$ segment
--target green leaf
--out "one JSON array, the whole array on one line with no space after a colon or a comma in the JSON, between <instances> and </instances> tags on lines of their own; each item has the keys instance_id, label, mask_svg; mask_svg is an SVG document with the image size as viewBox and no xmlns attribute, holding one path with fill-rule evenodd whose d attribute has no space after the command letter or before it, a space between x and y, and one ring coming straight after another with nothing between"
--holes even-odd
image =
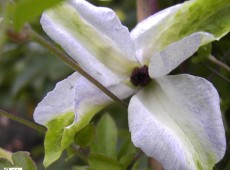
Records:
<instances>
[{"instance_id":1,"label":"green leaf","mask_svg":"<svg viewBox=\"0 0 230 170\"><path fill-rule=\"evenodd\" d=\"M73 147L69 147L66 149L67 157L65 160L65 161L69 161L70 159L76 155L76 151Z\"/></svg>"},{"instance_id":2,"label":"green leaf","mask_svg":"<svg viewBox=\"0 0 230 170\"><path fill-rule=\"evenodd\" d=\"M29 21L35 17L40 15L44 10L53 6L57 4L63 0L20 0L16 5L15 10L15 14L13 19L15 26L15 27L18 31L24 24L25 23Z\"/></svg>"},{"instance_id":3,"label":"green leaf","mask_svg":"<svg viewBox=\"0 0 230 170\"><path fill-rule=\"evenodd\" d=\"M23 152L19 151L21 152L17 152L12 155L12 159L14 163L14 166L17 167L22 167L23 170L35 170L37 169L35 164L31 158L29 157L29 153L27 152Z\"/></svg>"},{"instance_id":4,"label":"green leaf","mask_svg":"<svg viewBox=\"0 0 230 170\"><path fill-rule=\"evenodd\" d=\"M118 153L118 157L119 161L123 166L127 167L131 162L135 156L136 154L136 149L131 141L131 135L129 131L127 130L120 130L119 133L119 138L120 136L123 140L124 141L121 145L120 149Z\"/></svg>"},{"instance_id":5,"label":"green leaf","mask_svg":"<svg viewBox=\"0 0 230 170\"><path fill-rule=\"evenodd\" d=\"M128 154L122 157L119 162L123 165L123 166L128 167L128 166L132 161L134 158L136 154L135 153L132 153Z\"/></svg>"},{"instance_id":6,"label":"green leaf","mask_svg":"<svg viewBox=\"0 0 230 170\"><path fill-rule=\"evenodd\" d=\"M3 169L9 167L19 167L23 169L24 170L36 170L37 168L34 162L30 157L28 152L24 152L20 151L15 153L12 155L12 159L13 165L9 160L5 159L0 159L0 169Z\"/></svg>"},{"instance_id":7,"label":"green leaf","mask_svg":"<svg viewBox=\"0 0 230 170\"><path fill-rule=\"evenodd\" d=\"M94 141L91 147L91 151L95 153L99 153L104 154L113 158L116 158L116 152L117 140L117 136L118 134L116 125L114 121L110 115L108 114L104 114L106 115L103 115L99 122L98 122L96 130L96 136Z\"/></svg>"},{"instance_id":8,"label":"green leaf","mask_svg":"<svg viewBox=\"0 0 230 170\"><path fill-rule=\"evenodd\" d=\"M192 60L193 63L199 63L208 59L208 58L211 54L211 50L212 48L211 44L207 44L207 45L200 47L198 51L197 50L197 55L195 55L195 56Z\"/></svg>"},{"instance_id":9,"label":"green leaf","mask_svg":"<svg viewBox=\"0 0 230 170\"><path fill-rule=\"evenodd\" d=\"M126 156L127 155L134 153L136 153L136 149L133 144L131 140L131 136L130 132L126 131L120 131L120 136L123 135L121 136L125 136L123 144L122 144L118 154L118 158L119 160Z\"/></svg>"},{"instance_id":10,"label":"green leaf","mask_svg":"<svg viewBox=\"0 0 230 170\"><path fill-rule=\"evenodd\" d=\"M8 168L9 167L13 167L13 164L8 160L4 158L0 158L0 169Z\"/></svg>"},{"instance_id":11,"label":"green leaf","mask_svg":"<svg viewBox=\"0 0 230 170\"><path fill-rule=\"evenodd\" d=\"M82 147L86 147L90 145L94 138L95 134L95 126L93 124L89 124L86 126L80 131L76 134L74 140L76 144L81 146Z\"/></svg>"},{"instance_id":12,"label":"green leaf","mask_svg":"<svg viewBox=\"0 0 230 170\"><path fill-rule=\"evenodd\" d=\"M91 156L90 154L89 160L90 170L125 170L125 169L120 163L113 159L104 155L98 154L92 154Z\"/></svg>"},{"instance_id":13,"label":"green leaf","mask_svg":"<svg viewBox=\"0 0 230 170\"><path fill-rule=\"evenodd\" d=\"M86 166L75 166L71 169L74 170L86 170L90 167Z\"/></svg>"}]
</instances>

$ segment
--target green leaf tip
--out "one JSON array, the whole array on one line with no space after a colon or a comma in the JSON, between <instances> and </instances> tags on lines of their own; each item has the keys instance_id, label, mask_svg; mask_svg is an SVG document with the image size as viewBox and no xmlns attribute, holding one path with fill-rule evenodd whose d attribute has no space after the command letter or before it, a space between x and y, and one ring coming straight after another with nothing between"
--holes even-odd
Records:
<instances>
[{"instance_id":1,"label":"green leaf tip","mask_svg":"<svg viewBox=\"0 0 230 170\"><path fill-rule=\"evenodd\" d=\"M76 122L74 122L74 114L73 112L67 113L64 114L59 116L55 119L51 121L46 125L48 129L45 139L45 153L44 166L47 167L57 160L61 155L63 151L67 148L73 143L75 134L77 133L88 124L93 117L97 112L103 108L103 106L97 106L99 107L95 108L89 112L79 116Z\"/></svg>"},{"instance_id":2,"label":"green leaf tip","mask_svg":"<svg viewBox=\"0 0 230 170\"><path fill-rule=\"evenodd\" d=\"M20 30L20 29L25 23L29 21L35 17L39 16L43 11L56 5L62 1L64 0L23 0L17 3L15 8L13 20L16 30Z\"/></svg>"},{"instance_id":3,"label":"green leaf tip","mask_svg":"<svg viewBox=\"0 0 230 170\"><path fill-rule=\"evenodd\" d=\"M61 147L61 143L63 136L65 126L66 127L73 123L74 118L74 114L72 111L71 113L67 113L63 115L59 116L55 119L51 121L46 125L48 129L47 133L46 133L44 145L45 145L45 151L44 166L47 167L55 161L61 156L63 150L65 150Z\"/></svg>"}]
</instances>

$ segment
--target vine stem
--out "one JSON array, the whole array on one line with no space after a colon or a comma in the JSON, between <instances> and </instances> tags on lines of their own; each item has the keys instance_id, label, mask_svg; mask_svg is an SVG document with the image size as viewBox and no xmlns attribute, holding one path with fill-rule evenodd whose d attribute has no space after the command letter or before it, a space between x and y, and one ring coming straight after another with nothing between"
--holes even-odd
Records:
<instances>
[{"instance_id":1,"label":"vine stem","mask_svg":"<svg viewBox=\"0 0 230 170\"><path fill-rule=\"evenodd\" d=\"M209 70L219 77L221 78L228 83L230 83L230 80L228 78L221 74L217 71L209 66L203 63L200 64L202 65Z\"/></svg>"},{"instance_id":2,"label":"vine stem","mask_svg":"<svg viewBox=\"0 0 230 170\"><path fill-rule=\"evenodd\" d=\"M126 170L132 170L132 168L138 159L142 156L143 152L139 151L129 165Z\"/></svg>"},{"instance_id":3,"label":"vine stem","mask_svg":"<svg viewBox=\"0 0 230 170\"><path fill-rule=\"evenodd\" d=\"M139 23L141 21L153 14L157 12L158 10L158 5L157 0L136 0L137 8L137 19ZM163 170L163 168L159 162L158 162L153 158L149 158L149 164L152 169L157 170Z\"/></svg>"},{"instance_id":4,"label":"vine stem","mask_svg":"<svg viewBox=\"0 0 230 170\"><path fill-rule=\"evenodd\" d=\"M214 56L210 55L208 59L210 60L208 61L210 61L224 69L229 72L230 72L230 67L224 63L216 59Z\"/></svg>"},{"instance_id":5,"label":"vine stem","mask_svg":"<svg viewBox=\"0 0 230 170\"><path fill-rule=\"evenodd\" d=\"M0 111L0 115L8 118L26 126L36 130L37 131L41 132L41 133L45 134L47 130L45 127L38 124L32 122L20 117L8 112L1 110ZM71 146L70 144L70 148L72 148L75 152L81 159L87 163L88 162L87 159L88 161L87 155L84 154L85 150L81 148L77 148L73 143Z\"/></svg>"},{"instance_id":6,"label":"vine stem","mask_svg":"<svg viewBox=\"0 0 230 170\"><path fill-rule=\"evenodd\" d=\"M121 100L95 79L80 67L78 63L69 56L57 48L49 42L47 41L43 38L37 33L33 30L31 28L31 39L36 42L38 43L47 49L58 57L71 67L76 71L78 72L92 83L103 92L112 99L123 107L127 109L128 107L128 105Z\"/></svg>"},{"instance_id":7,"label":"vine stem","mask_svg":"<svg viewBox=\"0 0 230 170\"><path fill-rule=\"evenodd\" d=\"M0 110L0 115L1 115L15 121L27 126L36 130L42 133L45 133L46 132L46 128L42 126L27 120L15 115L2 110Z\"/></svg>"}]
</instances>

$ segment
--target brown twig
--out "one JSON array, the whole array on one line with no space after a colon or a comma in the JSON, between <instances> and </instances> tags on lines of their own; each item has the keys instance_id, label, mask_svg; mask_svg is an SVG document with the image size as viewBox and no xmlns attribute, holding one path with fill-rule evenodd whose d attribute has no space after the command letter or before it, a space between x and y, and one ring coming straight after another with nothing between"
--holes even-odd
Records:
<instances>
[{"instance_id":1,"label":"brown twig","mask_svg":"<svg viewBox=\"0 0 230 170\"><path fill-rule=\"evenodd\" d=\"M137 2L137 18L138 22L139 22L151 15L157 12L158 10L158 5L157 0L139 0L135 1Z\"/></svg>"}]
</instances>

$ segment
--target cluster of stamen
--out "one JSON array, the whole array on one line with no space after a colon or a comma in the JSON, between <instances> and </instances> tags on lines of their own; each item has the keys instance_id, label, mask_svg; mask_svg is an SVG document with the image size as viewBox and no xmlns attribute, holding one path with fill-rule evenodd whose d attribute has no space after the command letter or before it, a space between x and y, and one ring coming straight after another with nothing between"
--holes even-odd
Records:
<instances>
[{"instance_id":1,"label":"cluster of stamen","mask_svg":"<svg viewBox=\"0 0 230 170\"><path fill-rule=\"evenodd\" d=\"M134 69L131 75L130 79L131 83L135 86L140 86L142 87L147 85L151 80L151 79L148 72L148 68L145 64L143 67L138 68L138 67Z\"/></svg>"}]
</instances>

